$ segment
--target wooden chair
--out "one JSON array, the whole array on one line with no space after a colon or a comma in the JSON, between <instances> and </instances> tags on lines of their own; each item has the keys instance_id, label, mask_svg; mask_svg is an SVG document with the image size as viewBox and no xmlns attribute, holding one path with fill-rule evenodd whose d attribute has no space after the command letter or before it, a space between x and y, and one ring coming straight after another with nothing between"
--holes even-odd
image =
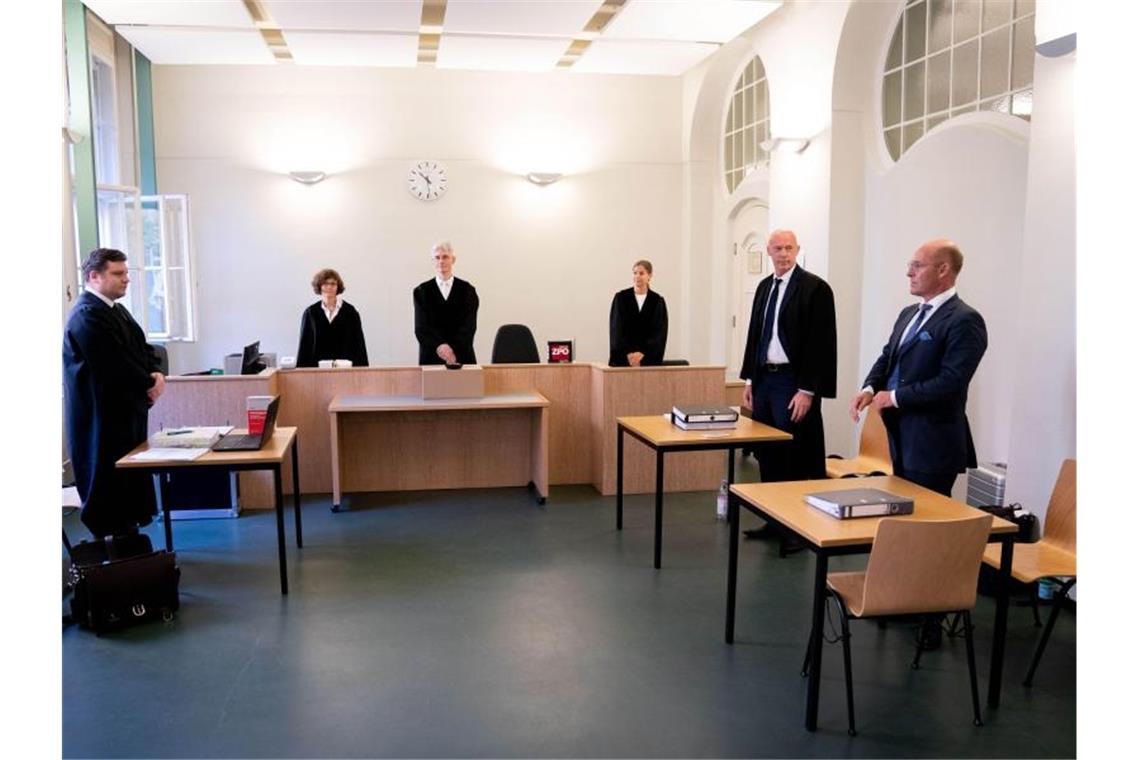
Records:
<instances>
[{"instance_id":1,"label":"wooden chair","mask_svg":"<svg viewBox=\"0 0 1140 760\"><path fill-rule=\"evenodd\" d=\"M826 460L826 470L828 478L857 477L874 474L893 474L886 430L878 410L868 407L861 432L858 456L848 459L840 458L836 455L830 455Z\"/></svg>"},{"instance_id":2,"label":"wooden chair","mask_svg":"<svg viewBox=\"0 0 1140 760\"><path fill-rule=\"evenodd\" d=\"M836 600L840 615L849 728L848 734L855 736L850 643L849 618L863 619L907 615L921 615L937 618L950 613L960 613L963 619L975 726L982 726L978 696L971 612L976 602L978 572L993 519L989 514L965 519L940 521L915 521L897 518L885 518L879 523L865 572L830 572L827 577L828 595Z\"/></svg>"},{"instance_id":3,"label":"wooden chair","mask_svg":"<svg viewBox=\"0 0 1140 760\"><path fill-rule=\"evenodd\" d=\"M1061 602L1076 582L1076 460L1068 459L1062 463L1048 506L1042 538L1035 543L1014 544L1011 576L1018 582L1032 584L1044 579L1052 580L1061 585L1054 595L1053 608L1040 638L1031 664L1023 683L1026 687L1031 686L1034 675L1061 609ZM987 547L984 557L986 564L1000 569L1000 546Z\"/></svg>"}]
</instances>

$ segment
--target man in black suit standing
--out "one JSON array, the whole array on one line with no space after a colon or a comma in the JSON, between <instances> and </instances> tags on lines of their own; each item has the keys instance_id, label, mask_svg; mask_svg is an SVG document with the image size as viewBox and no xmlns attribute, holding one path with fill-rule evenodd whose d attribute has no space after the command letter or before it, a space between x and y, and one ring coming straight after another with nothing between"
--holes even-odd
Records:
<instances>
[{"instance_id":1,"label":"man in black suit standing","mask_svg":"<svg viewBox=\"0 0 1140 760\"><path fill-rule=\"evenodd\" d=\"M871 405L880 411L888 434L894 474L948 496L959 473L977 463L966 414L967 388L987 347L986 325L981 315L958 297L955 285L963 264L963 254L951 240L937 239L920 245L907 269L911 293L923 300L902 310L882 353L868 373L863 389L853 398L849 412L856 422L862 410Z\"/></svg>"},{"instance_id":2,"label":"man in black suit standing","mask_svg":"<svg viewBox=\"0 0 1140 760\"><path fill-rule=\"evenodd\" d=\"M833 293L826 281L795 264L800 248L794 231L777 229L769 237L767 251L773 265L773 274L761 281L756 291L740 377L745 380L744 404L752 409L753 419L793 434L793 442L770 445L759 455L761 480L767 482L825 477L825 461L821 398L835 398L837 362L836 318Z\"/></svg>"},{"instance_id":3,"label":"man in black suit standing","mask_svg":"<svg viewBox=\"0 0 1140 760\"><path fill-rule=\"evenodd\" d=\"M419 344L419 365L456 364L476 364L476 359L473 345L479 301L475 288L468 282L453 276L452 269L456 259L450 242L440 242L432 248L432 258L437 276L417 286L413 292L415 334Z\"/></svg>"},{"instance_id":4,"label":"man in black suit standing","mask_svg":"<svg viewBox=\"0 0 1140 760\"><path fill-rule=\"evenodd\" d=\"M86 286L69 315L64 336L63 357L68 445L82 506L81 520L96 537L124 534L150 522L157 511L154 489L149 475L136 471L116 469L115 462L147 439L148 409L164 391L165 383L156 354L146 342L145 335L126 309L115 301L125 295L129 281L126 255L116 249L95 249L82 267Z\"/></svg>"}]
</instances>

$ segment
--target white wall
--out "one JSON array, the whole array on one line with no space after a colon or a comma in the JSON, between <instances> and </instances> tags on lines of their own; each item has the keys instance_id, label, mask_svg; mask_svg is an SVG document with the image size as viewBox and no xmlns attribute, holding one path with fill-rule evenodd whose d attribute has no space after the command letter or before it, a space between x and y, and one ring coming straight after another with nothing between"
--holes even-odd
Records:
<instances>
[{"instance_id":1,"label":"white wall","mask_svg":"<svg viewBox=\"0 0 1140 760\"><path fill-rule=\"evenodd\" d=\"M1025 252L1019 274L1021 291L1016 311L1018 357L1011 384L1018 390L1013 401L1007 501L1016 501L1042 518L1062 460L1076 456L1076 188L1074 110L1076 53L1059 59L1035 58L1034 120L1031 129L1024 231Z\"/></svg>"},{"instance_id":2,"label":"white wall","mask_svg":"<svg viewBox=\"0 0 1140 760\"><path fill-rule=\"evenodd\" d=\"M172 372L220 366L221 356L256 338L265 350L294 354L301 310L317 298L307 286L314 270L335 267L347 281L346 299L360 309L373 364L415 364L417 354L412 327L411 288L433 275L428 257L431 243L448 238L457 249L456 274L475 283L482 299L475 352L487 362L495 329L505 322L529 323L539 341L573 336L582 360L604 360L608 352L607 309L614 291L629 285L632 261L645 257L655 262L654 288L680 307L682 204L679 78L286 67L154 67L157 168L160 191L189 193L197 269L200 341L172 349ZM449 171L449 192L439 201L424 204L405 191L407 169L420 157L441 160ZM331 174L323 184L305 188L283 176L289 169L321 169ZM519 176L527 171L560 171L567 177L546 189L533 186ZM667 355L677 355L678 338L671 338Z\"/></svg>"}]
</instances>

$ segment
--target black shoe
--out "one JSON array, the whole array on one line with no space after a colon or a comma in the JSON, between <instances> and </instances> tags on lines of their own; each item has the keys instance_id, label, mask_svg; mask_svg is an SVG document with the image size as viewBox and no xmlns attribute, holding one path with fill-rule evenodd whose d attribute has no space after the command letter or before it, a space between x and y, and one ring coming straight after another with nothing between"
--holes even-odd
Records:
<instances>
[{"instance_id":1,"label":"black shoe","mask_svg":"<svg viewBox=\"0 0 1140 760\"><path fill-rule=\"evenodd\" d=\"M768 538L774 536L775 532L770 523L765 523L762 527L754 529L744 530L743 534L746 540L756 540Z\"/></svg>"}]
</instances>

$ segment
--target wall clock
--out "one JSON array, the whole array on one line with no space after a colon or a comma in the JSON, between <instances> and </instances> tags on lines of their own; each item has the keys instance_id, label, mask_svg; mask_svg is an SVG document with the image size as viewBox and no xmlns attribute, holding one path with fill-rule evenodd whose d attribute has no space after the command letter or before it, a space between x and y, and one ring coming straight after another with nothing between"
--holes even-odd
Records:
<instances>
[{"instance_id":1,"label":"wall clock","mask_svg":"<svg viewBox=\"0 0 1140 760\"><path fill-rule=\"evenodd\" d=\"M445 193L447 188L447 180L446 171L442 165L435 161L423 160L415 163L408 172L407 183L409 191L415 197L424 201L429 201L437 199Z\"/></svg>"}]
</instances>

